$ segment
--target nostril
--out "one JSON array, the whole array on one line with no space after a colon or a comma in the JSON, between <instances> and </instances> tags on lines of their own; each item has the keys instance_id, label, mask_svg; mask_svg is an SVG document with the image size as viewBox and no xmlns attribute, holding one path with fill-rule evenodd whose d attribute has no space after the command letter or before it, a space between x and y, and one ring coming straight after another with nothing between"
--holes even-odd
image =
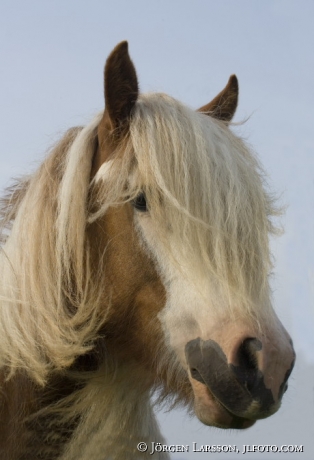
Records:
<instances>
[{"instance_id":1,"label":"nostril","mask_svg":"<svg viewBox=\"0 0 314 460\"><path fill-rule=\"evenodd\" d=\"M255 369L258 367L257 362L256 352L262 349L262 345L260 341L258 339L254 338L246 338L242 343L239 349L239 356L238 354L239 361L241 366L248 369Z\"/></svg>"},{"instance_id":2,"label":"nostril","mask_svg":"<svg viewBox=\"0 0 314 460\"><path fill-rule=\"evenodd\" d=\"M234 372L239 382L243 384L250 392L255 385L258 375L258 371L257 352L262 349L262 343L258 339L254 338L248 338L243 341L238 350L237 356L238 366L232 366Z\"/></svg>"},{"instance_id":3,"label":"nostril","mask_svg":"<svg viewBox=\"0 0 314 460\"><path fill-rule=\"evenodd\" d=\"M193 378L198 381L205 384L205 382L203 378L201 376L199 372L196 368L191 368L190 370L192 378Z\"/></svg>"},{"instance_id":4,"label":"nostril","mask_svg":"<svg viewBox=\"0 0 314 460\"><path fill-rule=\"evenodd\" d=\"M283 381L280 387L279 391L279 395L278 396L280 400L282 396L286 391L287 391L288 387L287 381L292 371L294 366L295 360L293 360L293 361L290 368L288 369L286 373Z\"/></svg>"}]
</instances>

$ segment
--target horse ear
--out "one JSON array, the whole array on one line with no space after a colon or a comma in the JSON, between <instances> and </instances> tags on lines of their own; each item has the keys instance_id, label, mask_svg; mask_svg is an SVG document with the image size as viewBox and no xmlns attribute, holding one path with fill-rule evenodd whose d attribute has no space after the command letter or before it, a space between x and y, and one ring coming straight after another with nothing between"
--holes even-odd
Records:
<instances>
[{"instance_id":1,"label":"horse ear","mask_svg":"<svg viewBox=\"0 0 314 460\"><path fill-rule=\"evenodd\" d=\"M110 120L112 130L124 130L127 125L131 111L135 104L139 93L137 76L135 69L128 52L128 45L127 41L123 41L116 46L109 56L106 62L104 74L105 80L105 117Z\"/></svg>"},{"instance_id":2,"label":"horse ear","mask_svg":"<svg viewBox=\"0 0 314 460\"><path fill-rule=\"evenodd\" d=\"M238 101L238 92L239 94L238 81L236 75L231 75L227 84L225 88L208 104L198 109L199 112L203 112L217 119L229 122L233 117L237 107Z\"/></svg>"}]
</instances>

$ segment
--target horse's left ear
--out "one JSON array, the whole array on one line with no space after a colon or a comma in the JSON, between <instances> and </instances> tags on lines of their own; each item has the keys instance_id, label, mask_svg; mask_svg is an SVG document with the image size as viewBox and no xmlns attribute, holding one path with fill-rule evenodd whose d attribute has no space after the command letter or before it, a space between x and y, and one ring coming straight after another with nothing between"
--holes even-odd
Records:
<instances>
[{"instance_id":1,"label":"horse's left ear","mask_svg":"<svg viewBox=\"0 0 314 460\"><path fill-rule=\"evenodd\" d=\"M232 119L236 110L238 102L238 92L239 94L238 81L236 75L231 75L227 84L225 88L208 104L198 109L199 112L203 112L215 118L228 122Z\"/></svg>"},{"instance_id":2,"label":"horse's left ear","mask_svg":"<svg viewBox=\"0 0 314 460\"><path fill-rule=\"evenodd\" d=\"M116 46L109 56L106 63L104 75L105 79L105 114L108 121L109 118L111 128L116 131L124 130L128 124L131 111L135 104L138 97L138 82L135 68L130 58L128 51L128 45L127 41L123 41Z\"/></svg>"}]
</instances>

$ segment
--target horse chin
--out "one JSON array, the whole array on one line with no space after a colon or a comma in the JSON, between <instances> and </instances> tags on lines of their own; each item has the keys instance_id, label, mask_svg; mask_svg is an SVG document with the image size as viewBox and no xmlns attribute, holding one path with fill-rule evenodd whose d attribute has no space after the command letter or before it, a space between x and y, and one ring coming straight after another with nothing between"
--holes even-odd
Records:
<instances>
[{"instance_id":1,"label":"horse chin","mask_svg":"<svg viewBox=\"0 0 314 460\"><path fill-rule=\"evenodd\" d=\"M202 423L206 425L224 429L245 429L251 427L255 422L255 420L246 419L233 414L220 403L212 394L206 385L193 379L191 379L194 395L194 410L197 417Z\"/></svg>"}]
</instances>

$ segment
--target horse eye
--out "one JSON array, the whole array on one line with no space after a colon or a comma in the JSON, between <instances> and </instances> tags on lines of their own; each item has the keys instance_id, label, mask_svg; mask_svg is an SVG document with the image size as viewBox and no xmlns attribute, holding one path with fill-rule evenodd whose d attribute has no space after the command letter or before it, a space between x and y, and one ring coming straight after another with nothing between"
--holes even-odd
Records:
<instances>
[{"instance_id":1,"label":"horse eye","mask_svg":"<svg viewBox=\"0 0 314 460\"><path fill-rule=\"evenodd\" d=\"M140 193L133 201L133 205L135 209L141 212L146 212L148 211L147 207L146 198L144 193Z\"/></svg>"}]
</instances>

